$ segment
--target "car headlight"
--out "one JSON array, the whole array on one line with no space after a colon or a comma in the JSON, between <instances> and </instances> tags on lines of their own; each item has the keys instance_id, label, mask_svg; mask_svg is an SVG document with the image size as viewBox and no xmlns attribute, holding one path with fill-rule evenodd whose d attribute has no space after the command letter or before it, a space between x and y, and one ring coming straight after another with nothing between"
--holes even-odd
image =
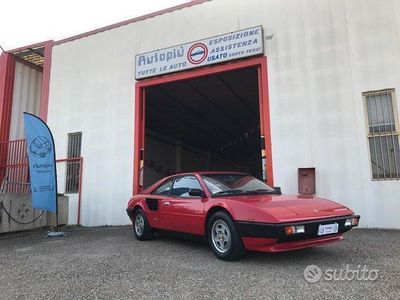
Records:
<instances>
[{"instance_id":1,"label":"car headlight","mask_svg":"<svg viewBox=\"0 0 400 300\"><path fill-rule=\"evenodd\" d=\"M357 217L353 217L355 218L350 218L345 220L345 227L358 226L358 223L359 221Z\"/></svg>"},{"instance_id":2,"label":"car headlight","mask_svg":"<svg viewBox=\"0 0 400 300\"><path fill-rule=\"evenodd\" d=\"M303 225L294 225L292 226L285 226L285 231L286 235L290 235L299 234L305 233L305 226Z\"/></svg>"}]
</instances>

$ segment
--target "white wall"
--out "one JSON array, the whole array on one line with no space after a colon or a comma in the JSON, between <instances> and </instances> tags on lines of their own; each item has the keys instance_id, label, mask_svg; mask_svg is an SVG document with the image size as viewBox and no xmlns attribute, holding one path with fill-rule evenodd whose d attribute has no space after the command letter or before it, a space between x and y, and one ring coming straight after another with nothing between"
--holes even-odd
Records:
<instances>
[{"instance_id":1,"label":"white wall","mask_svg":"<svg viewBox=\"0 0 400 300\"><path fill-rule=\"evenodd\" d=\"M78 224L78 205L79 197L78 193L69 194L65 193L66 183L66 167L67 163L65 162L57 162L56 166L57 168L57 187L58 193L64 194L69 197L68 206L68 224L70 225L74 225Z\"/></svg>"},{"instance_id":2,"label":"white wall","mask_svg":"<svg viewBox=\"0 0 400 300\"><path fill-rule=\"evenodd\" d=\"M83 225L125 224L130 223L125 213L126 204L132 191L134 100L134 59L136 54L262 24L266 36L273 35L272 39L265 39L265 53L268 58L268 67L275 185L280 185L285 193L297 193L297 167L316 166L318 195L336 200L349 206L362 216L361 227L400 228L400 181L371 181L370 166L361 92L377 89L390 88L400 89L400 19L400 2L393 0L246 0L215 0L56 46L53 50L50 90L49 123L55 134L58 157L66 157L67 132L82 131L82 155L85 159L81 219Z\"/></svg>"},{"instance_id":3,"label":"white wall","mask_svg":"<svg viewBox=\"0 0 400 300\"><path fill-rule=\"evenodd\" d=\"M269 67L274 170L276 184L282 185L284 192L297 192L296 167L315 166L317 171L317 194L346 204L362 215L361 225L371 227L400 228L400 181L371 181L369 156L363 107L362 92L385 88L395 88L399 92L400 76L400 54L399 50L400 40L398 35L400 6L396 1L369 1L284 1L278 6L270 2L263 19L269 25L267 31L275 35L272 40L266 42Z\"/></svg>"},{"instance_id":4,"label":"white wall","mask_svg":"<svg viewBox=\"0 0 400 300\"><path fill-rule=\"evenodd\" d=\"M41 93L42 77L42 72L21 63L17 62L15 66L15 76L13 94L11 121L9 140L24 139L23 112L29 112L37 115L39 114Z\"/></svg>"}]
</instances>

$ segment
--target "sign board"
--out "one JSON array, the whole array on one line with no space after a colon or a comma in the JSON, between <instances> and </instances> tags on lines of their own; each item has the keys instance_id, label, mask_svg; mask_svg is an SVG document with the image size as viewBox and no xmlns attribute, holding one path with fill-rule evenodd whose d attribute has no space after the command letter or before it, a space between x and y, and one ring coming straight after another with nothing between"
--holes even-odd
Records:
<instances>
[{"instance_id":1,"label":"sign board","mask_svg":"<svg viewBox=\"0 0 400 300\"><path fill-rule=\"evenodd\" d=\"M32 208L43 209L47 211L57 212L57 193L56 170L56 165L54 143L53 137L51 132L47 125L39 118L37 116L24 112L24 123L27 146L27 152L29 160L29 166L32 197Z\"/></svg>"},{"instance_id":2,"label":"sign board","mask_svg":"<svg viewBox=\"0 0 400 300\"><path fill-rule=\"evenodd\" d=\"M223 62L261 54L263 53L263 36L262 25L213 37L198 41L136 55L136 80L189 69Z\"/></svg>"}]
</instances>

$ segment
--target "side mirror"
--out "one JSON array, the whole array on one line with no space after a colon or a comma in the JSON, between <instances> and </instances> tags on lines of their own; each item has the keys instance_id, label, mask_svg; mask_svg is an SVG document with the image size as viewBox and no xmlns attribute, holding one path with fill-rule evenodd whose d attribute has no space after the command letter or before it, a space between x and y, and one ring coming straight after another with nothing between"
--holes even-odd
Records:
<instances>
[{"instance_id":1,"label":"side mirror","mask_svg":"<svg viewBox=\"0 0 400 300\"><path fill-rule=\"evenodd\" d=\"M200 189L189 189L189 193L188 191L189 196L196 197L200 197L204 198L205 196L204 192Z\"/></svg>"},{"instance_id":2,"label":"side mirror","mask_svg":"<svg viewBox=\"0 0 400 300\"><path fill-rule=\"evenodd\" d=\"M273 188L277 193L282 194L281 191L281 187L273 187Z\"/></svg>"}]
</instances>

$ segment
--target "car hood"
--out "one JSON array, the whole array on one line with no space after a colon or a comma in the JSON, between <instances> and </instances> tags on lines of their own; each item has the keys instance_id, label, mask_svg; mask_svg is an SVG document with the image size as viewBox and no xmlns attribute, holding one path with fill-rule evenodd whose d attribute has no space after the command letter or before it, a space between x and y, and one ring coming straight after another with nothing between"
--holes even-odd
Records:
<instances>
[{"instance_id":1,"label":"car hood","mask_svg":"<svg viewBox=\"0 0 400 300\"><path fill-rule=\"evenodd\" d=\"M271 215L279 222L285 222L306 220L344 216L354 214L351 210L340 204L329 200L314 196L302 195L259 195L255 196L243 196L235 197L237 201L245 202L249 205L253 205Z\"/></svg>"}]
</instances>

